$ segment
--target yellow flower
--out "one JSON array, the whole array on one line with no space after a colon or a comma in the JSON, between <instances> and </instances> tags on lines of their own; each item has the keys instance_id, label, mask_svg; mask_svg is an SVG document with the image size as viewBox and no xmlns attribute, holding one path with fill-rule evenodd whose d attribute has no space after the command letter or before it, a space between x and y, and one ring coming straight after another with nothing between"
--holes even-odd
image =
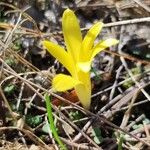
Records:
<instances>
[{"instance_id":1,"label":"yellow flower","mask_svg":"<svg viewBox=\"0 0 150 150\"><path fill-rule=\"evenodd\" d=\"M56 58L59 62L63 64L65 68L69 71L70 75L59 74L55 76L52 82L52 84L53 88L57 91L65 91L74 88L80 101L84 108L89 109L91 102L91 85L90 74L91 64L93 59L100 51L118 43L118 40L114 39L109 39L102 41L101 40L98 44L94 45L94 42L97 36L100 32L103 26L103 22L99 22L93 25L84 38L82 40L82 36L80 28L79 23L74 13L74 12L69 9L68 9L64 11L62 19L62 25L63 33L67 51L63 48L60 46L49 41L43 41L43 45L47 48L48 52Z\"/></svg>"}]
</instances>

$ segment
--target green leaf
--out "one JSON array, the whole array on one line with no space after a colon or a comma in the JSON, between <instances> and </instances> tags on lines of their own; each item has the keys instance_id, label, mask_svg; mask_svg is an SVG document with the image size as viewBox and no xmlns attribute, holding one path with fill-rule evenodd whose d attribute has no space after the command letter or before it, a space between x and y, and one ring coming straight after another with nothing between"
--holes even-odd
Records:
<instances>
[{"instance_id":1,"label":"green leaf","mask_svg":"<svg viewBox=\"0 0 150 150\"><path fill-rule=\"evenodd\" d=\"M103 141L103 137L102 137L100 128L96 127L94 127L92 131L92 135L94 136L94 141L98 144L99 144Z\"/></svg>"},{"instance_id":2,"label":"green leaf","mask_svg":"<svg viewBox=\"0 0 150 150\"><path fill-rule=\"evenodd\" d=\"M123 147L122 146L124 139L124 135L121 134L120 137L118 145L118 150L122 150Z\"/></svg>"},{"instance_id":3,"label":"green leaf","mask_svg":"<svg viewBox=\"0 0 150 150\"><path fill-rule=\"evenodd\" d=\"M22 41L18 40L14 42L12 49L13 49L17 51L21 49L21 42Z\"/></svg>"},{"instance_id":4,"label":"green leaf","mask_svg":"<svg viewBox=\"0 0 150 150\"><path fill-rule=\"evenodd\" d=\"M94 79L96 81L102 80L101 79L101 77L97 74L96 70L92 67L91 68L91 72L93 72L95 76Z\"/></svg>"},{"instance_id":5,"label":"green leaf","mask_svg":"<svg viewBox=\"0 0 150 150\"><path fill-rule=\"evenodd\" d=\"M42 130L43 132L48 134L49 132L49 124L47 123L43 125Z\"/></svg>"},{"instance_id":6,"label":"green leaf","mask_svg":"<svg viewBox=\"0 0 150 150\"><path fill-rule=\"evenodd\" d=\"M60 139L55 126L54 123L52 111L51 99L49 97L47 93L44 95L44 96L46 103L47 112L48 118L50 124L49 127L50 125L50 130L51 130L54 137L57 142L60 146L62 150L67 150L66 146L62 143L61 139Z\"/></svg>"},{"instance_id":7,"label":"green leaf","mask_svg":"<svg viewBox=\"0 0 150 150\"><path fill-rule=\"evenodd\" d=\"M30 115L26 116L26 122L29 126L34 127L38 126L42 121L42 117L38 115L36 116L35 116Z\"/></svg>"},{"instance_id":8,"label":"green leaf","mask_svg":"<svg viewBox=\"0 0 150 150\"><path fill-rule=\"evenodd\" d=\"M42 131L45 133L49 134L49 123L45 123L42 128ZM58 129L59 128L56 128L56 132Z\"/></svg>"},{"instance_id":9,"label":"green leaf","mask_svg":"<svg viewBox=\"0 0 150 150\"><path fill-rule=\"evenodd\" d=\"M143 123L148 124L150 124L150 120L147 118L146 117L143 121Z\"/></svg>"},{"instance_id":10,"label":"green leaf","mask_svg":"<svg viewBox=\"0 0 150 150\"><path fill-rule=\"evenodd\" d=\"M81 111L80 113L77 109L76 111L70 111L69 114L70 119L74 121L77 120L81 119L82 117L83 119L83 115L81 113Z\"/></svg>"},{"instance_id":11,"label":"green leaf","mask_svg":"<svg viewBox=\"0 0 150 150\"><path fill-rule=\"evenodd\" d=\"M11 84L7 85L4 89L4 92L8 94L8 95L12 94L15 90L16 89L15 85Z\"/></svg>"}]
</instances>

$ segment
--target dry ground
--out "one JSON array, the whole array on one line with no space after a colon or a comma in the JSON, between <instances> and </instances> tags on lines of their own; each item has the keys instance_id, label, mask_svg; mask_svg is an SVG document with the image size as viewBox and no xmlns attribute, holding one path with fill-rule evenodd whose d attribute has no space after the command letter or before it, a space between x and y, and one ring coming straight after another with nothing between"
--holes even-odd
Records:
<instances>
[{"instance_id":1,"label":"dry ground","mask_svg":"<svg viewBox=\"0 0 150 150\"><path fill-rule=\"evenodd\" d=\"M47 123L48 123L44 98L44 93L47 92L52 96L52 100L61 102L60 106L53 105L53 114L58 133L63 142L69 150L79 149L92 150L127 150L141 150L150 149L150 101L150 20L150 0L135 0L131 1L125 0L102 0L98 1L82 0L69 1L65 0L61 1L31 0L26 0L22 1L16 0L1 0L0 5L0 145L0 149L13 150L25 150L60 149L49 130ZM79 103L73 103L70 101L76 97L69 91L65 93L50 93L51 83L53 76L57 73L66 71L57 60L48 54L41 44L42 39L48 39L64 46L61 28L61 18L63 11L68 7L74 10L80 21L83 35L92 24L100 20L105 23L104 29L97 39L103 39L109 37L113 37L120 40L119 45L106 50L99 54L93 62L92 66L91 77L93 86L92 93L92 104L90 110L84 110Z\"/></svg>"}]
</instances>

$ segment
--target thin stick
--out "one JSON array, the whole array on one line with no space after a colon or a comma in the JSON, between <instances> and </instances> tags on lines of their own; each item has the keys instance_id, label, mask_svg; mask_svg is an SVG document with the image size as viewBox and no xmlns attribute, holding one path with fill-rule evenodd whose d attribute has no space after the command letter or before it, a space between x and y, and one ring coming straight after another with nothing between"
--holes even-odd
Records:
<instances>
[{"instance_id":1,"label":"thin stick","mask_svg":"<svg viewBox=\"0 0 150 150\"><path fill-rule=\"evenodd\" d=\"M130 24L140 23L145 22L150 22L150 17L143 17L145 18L140 18L128 20L121 21L110 23L105 24L104 27L109 27L118 26Z\"/></svg>"},{"instance_id":2,"label":"thin stick","mask_svg":"<svg viewBox=\"0 0 150 150\"><path fill-rule=\"evenodd\" d=\"M52 148L46 145L43 141L30 131L25 129L23 129L16 127L11 126L7 127L0 127L0 131L9 130L17 130L23 132L25 134L33 141L38 145L39 145L45 148L45 150L52 150Z\"/></svg>"},{"instance_id":3,"label":"thin stick","mask_svg":"<svg viewBox=\"0 0 150 150\"><path fill-rule=\"evenodd\" d=\"M145 4L143 3L139 0L132 0L136 3L148 12L150 13L150 7L149 7Z\"/></svg>"}]
</instances>

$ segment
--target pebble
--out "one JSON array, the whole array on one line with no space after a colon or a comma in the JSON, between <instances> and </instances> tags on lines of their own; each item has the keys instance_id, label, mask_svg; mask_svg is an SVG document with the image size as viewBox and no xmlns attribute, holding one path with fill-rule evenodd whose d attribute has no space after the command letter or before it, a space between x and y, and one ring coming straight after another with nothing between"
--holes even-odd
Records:
<instances>
[{"instance_id":1,"label":"pebble","mask_svg":"<svg viewBox=\"0 0 150 150\"><path fill-rule=\"evenodd\" d=\"M34 39L28 38L23 38L22 41L22 47L24 48L28 48L29 46L33 46L34 44Z\"/></svg>"},{"instance_id":2,"label":"pebble","mask_svg":"<svg viewBox=\"0 0 150 150\"><path fill-rule=\"evenodd\" d=\"M48 20L53 23L56 23L56 17L53 11L49 10L45 11L44 15L46 18Z\"/></svg>"}]
</instances>

